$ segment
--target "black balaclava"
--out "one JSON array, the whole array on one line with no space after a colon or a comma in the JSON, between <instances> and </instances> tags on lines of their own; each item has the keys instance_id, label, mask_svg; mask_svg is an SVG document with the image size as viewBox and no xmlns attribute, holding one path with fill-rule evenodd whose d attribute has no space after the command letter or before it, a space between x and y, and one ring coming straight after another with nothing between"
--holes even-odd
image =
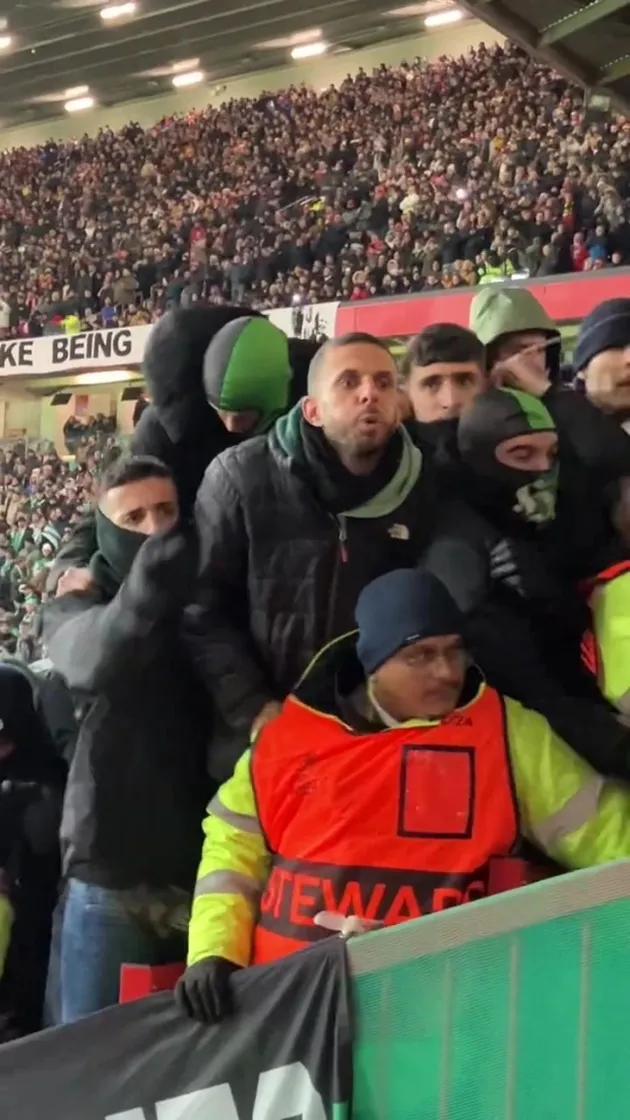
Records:
<instances>
[{"instance_id":1,"label":"black balaclava","mask_svg":"<svg viewBox=\"0 0 630 1120\"><path fill-rule=\"evenodd\" d=\"M148 539L145 534L122 528L114 524L98 507L96 513L96 535L98 551L92 558L90 569L97 584L108 594L114 596L130 571L136 556L143 543Z\"/></svg>"},{"instance_id":2,"label":"black balaclava","mask_svg":"<svg viewBox=\"0 0 630 1120\"><path fill-rule=\"evenodd\" d=\"M508 467L497 460L496 451L500 444L508 439L541 431L556 431L553 419L541 400L528 394L510 389L491 389L480 395L459 420L458 445L462 461L481 481L480 498L498 510L509 511L530 524L544 525L555 517L558 476L557 465L545 472L535 472Z\"/></svg>"}]
</instances>

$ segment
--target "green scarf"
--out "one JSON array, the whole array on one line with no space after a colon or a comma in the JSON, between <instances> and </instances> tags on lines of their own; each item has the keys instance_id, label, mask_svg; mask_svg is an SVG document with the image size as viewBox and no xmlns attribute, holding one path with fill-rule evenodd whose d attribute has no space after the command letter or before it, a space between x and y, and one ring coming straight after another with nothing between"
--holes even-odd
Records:
<instances>
[{"instance_id":1,"label":"green scarf","mask_svg":"<svg viewBox=\"0 0 630 1120\"><path fill-rule=\"evenodd\" d=\"M402 437L402 453L398 469L384 488L371 499L362 505L344 512L342 516L359 519L374 519L388 516L402 505L419 479L422 467L422 452L413 442L407 428L403 426L399 429Z\"/></svg>"},{"instance_id":2,"label":"green scarf","mask_svg":"<svg viewBox=\"0 0 630 1120\"><path fill-rule=\"evenodd\" d=\"M370 519L380 518L390 515L402 504L418 481L422 468L422 453L413 441L406 427L402 425L398 430L401 440L401 455L396 469L382 489L365 502L353 507L346 511L337 512L337 516ZM286 456L305 466L305 458L302 437L302 412L301 403L297 403L290 411L279 418L274 425L271 437Z\"/></svg>"}]
</instances>

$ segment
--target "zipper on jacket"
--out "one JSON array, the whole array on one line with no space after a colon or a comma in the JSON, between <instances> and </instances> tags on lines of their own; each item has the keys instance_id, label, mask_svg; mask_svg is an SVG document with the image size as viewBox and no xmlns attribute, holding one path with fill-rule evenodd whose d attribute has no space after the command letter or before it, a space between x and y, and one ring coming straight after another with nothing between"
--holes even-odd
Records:
<instances>
[{"instance_id":1,"label":"zipper on jacket","mask_svg":"<svg viewBox=\"0 0 630 1120\"><path fill-rule=\"evenodd\" d=\"M338 521L338 531L339 553L342 564L348 562L347 536L347 528L345 518L341 517Z\"/></svg>"},{"instance_id":2,"label":"zipper on jacket","mask_svg":"<svg viewBox=\"0 0 630 1120\"><path fill-rule=\"evenodd\" d=\"M337 540L338 544L328 599L328 607L325 631L325 645L336 636L334 624L336 605L339 583L340 566L348 562L347 533L346 518L330 515L337 526Z\"/></svg>"}]
</instances>

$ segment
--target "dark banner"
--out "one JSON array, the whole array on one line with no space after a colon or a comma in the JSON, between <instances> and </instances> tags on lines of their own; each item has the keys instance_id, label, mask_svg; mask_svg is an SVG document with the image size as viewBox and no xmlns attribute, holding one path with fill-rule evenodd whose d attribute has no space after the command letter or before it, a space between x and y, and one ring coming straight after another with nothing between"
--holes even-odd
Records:
<instances>
[{"instance_id":1,"label":"dark banner","mask_svg":"<svg viewBox=\"0 0 630 1120\"><path fill-rule=\"evenodd\" d=\"M233 978L237 1013L217 1027L205 1027L181 1017L169 992L114 1008L71 1025L0 1047L0 1086L1 1116L7 1120L150 1120L345 1120L350 1093L351 1064L345 948L342 939L332 938L272 966L245 970Z\"/></svg>"}]
</instances>

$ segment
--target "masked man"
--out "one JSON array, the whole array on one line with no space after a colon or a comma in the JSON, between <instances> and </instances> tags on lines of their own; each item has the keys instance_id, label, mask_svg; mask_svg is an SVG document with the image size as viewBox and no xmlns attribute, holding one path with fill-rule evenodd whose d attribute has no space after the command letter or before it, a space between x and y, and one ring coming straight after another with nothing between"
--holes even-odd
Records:
<instances>
[{"instance_id":1,"label":"masked man","mask_svg":"<svg viewBox=\"0 0 630 1120\"><path fill-rule=\"evenodd\" d=\"M572 747L603 771L625 776L630 772L630 737L583 663L580 650L593 621L579 581L600 574L623 558L623 549L606 521L600 520L601 506L589 507L588 490L575 485L571 460L558 455L559 443L553 419L541 399L515 390L494 388L477 397L457 423L459 469L468 476L465 502L447 506L424 562L443 579L467 617L472 650L492 685L545 715L555 729Z\"/></svg>"},{"instance_id":2,"label":"masked man","mask_svg":"<svg viewBox=\"0 0 630 1120\"><path fill-rule=\"evenodd\" d=\"M169 469L151 457L121 457L103 478L96 517L98 549L91 562L92 586L89 591L66 593L45 605L44 636L52 663L66 678L84 712L69 774L61 831L66 885L62 922L60 957L61 1021L66 1023L117 1002L122 963L161 964L181 959L198 851L199 828L211 789L205 772L211 728L204 692L195 682L179 640L180 614L194 579L197 551L180 528L177 492Z\"/></svg>"},{"instance_id":3,"label":"masked man","mask_svg":"<svg viewBox=\"0 0 630 1120\"><path fill-rule=\"evenodd\" d=\"M544 718L488 687L468 656L462 638L465 620L437 577L415 570L394 570L364 588L355 611L359 630L335 640L318 655L275 720L269 722L210 806L189 934L188 968L176 991L181 1010L203 1021L216 1021L230 1009L230 976L235 968L274 961L323 937L322 911L391 925L481 897L488 892L494 863L510 856L521 833L560 864L572 870L630 856L630 794L623 786L605 782L555 735Z\"/></svg>"}]
</instances>

